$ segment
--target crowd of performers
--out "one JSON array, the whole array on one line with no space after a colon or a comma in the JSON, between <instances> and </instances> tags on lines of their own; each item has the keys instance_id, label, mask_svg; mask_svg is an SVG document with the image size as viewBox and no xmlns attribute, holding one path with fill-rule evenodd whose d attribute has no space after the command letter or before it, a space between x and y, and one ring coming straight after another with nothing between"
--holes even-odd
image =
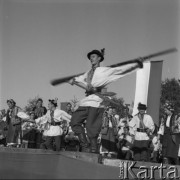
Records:
<instances>
[{"instance_id":1,"label":"crowd of performers","mask_svg":"<svg viewBox=\"0 0 180 180\"><path fill-rule=\"evenodd\" d=\"M130 113L128 108L124 107L123 116L117 114L116 107L109 106L105 108L102 117L102 124L100 132L97 139L97 144L94 144L93 151L87 150L91 143L91 140L87 134L86 121L82 124L82 128L85 129L85 137L88 145L84 151L85 147L80 140L78 134L73 133L71 126L71 120L73 113L71 103L67 103L65 112L57 107L57 100L49 100L48 108L44 107L42 99L38 99L36 106L33 110L28 113L23 112L22 109L17 106L14 100L11 99L6 101L9 109L0 111L0 146L40 149L45 149L57 151L78 151L96 153L100 154L103 158L115 158L128 160L143 161L162 162L172 164L179 164L179 146L180 142L179 138L180 126L180 117L173 114L173 108L167 103L165 107L166 117L161 119L161 122L159 127L155 124L151 116L146 113L147 105L139 103L138 108L139 113L134 116ZM172 125L174 119L176 124ZM173 128L174 135L172 132L171 132Z\"/></svg>"},{"instance_id":2,"label":"crowd of performers","mask_svg":"<svg viewBox=\"0 0 180 180\"><path fill-rule=\"evenodd\" d=\"M124 109L126 116L118 115L115 107L109 106L107 108L103 102L108 100L113 103L107 92L103 94L101 88L109 84L138 69L143 67L143 59L130 61L127 63L123 63L117 67L100 67L100 62L104 61L104 56L103 51L94 50L86 54L92 65L91 70L83 74L73 78L68 81L69 84L78 86L86 90L86 97L80 101L78 108L74 111L72 111L71 103L68 103L66 111L61 110L58 106L57 99L49 99L47 108L43 106L43 99L38 99L35 107L28 114L18 107L13 99L7 100L8 110L2 110L0 114L0 145L10 147L18 147L53 150L58 151L79 151L89 153L96 153L105 158L116 158L128 160L162 162L172 164L179 164L180 126L180 120L179 116L174 114L174 109L170 103L166 103L164 107L166 114L161 120L159 127L155 124L151 116L146 113L147 105L139 103L138 108L138 112L134 117L130 114L127 108Z\"/></svg>"}]
</instances>

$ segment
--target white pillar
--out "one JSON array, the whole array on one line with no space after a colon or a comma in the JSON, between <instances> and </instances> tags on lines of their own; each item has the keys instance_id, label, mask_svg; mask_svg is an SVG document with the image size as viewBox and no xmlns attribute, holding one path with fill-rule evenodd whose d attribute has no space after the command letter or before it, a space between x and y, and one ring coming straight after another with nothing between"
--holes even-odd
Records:
<instances>
[{"instance_id":1,"label":"white pillar","mask_svg":"<svg viewBox=\"0 0 180 180\"><path fill-rule=\"evenodd\" d=\"M0 109L2 109L2 98L3 100L2 95L2 67L3 57L2 52L3 54L2 48L3 34L2 35L3 31L3 8L4 0L1 0L0 3Z\"/></svg>"},{"instance_id":2,"label":"white pillar","mask_svg":"<svg viewBox=\"0 0 180 180\"><path fill-rule=\"evenodd\" d=\"M136 83L135 98L134 102L133 115L137 114L138 112L137 107L139 102L140 102L147 105L147 113L151 115L154 121L158 126L159 122L159 116L160 98L161 88L161 84L162 68L163 63L162 59L161 61L153 61L144 63L144 68L136 72Z\"/></svg>"},{"instance_id":3,"label":"white pillar","mask_svg":"<svg viewBox=\"0 0 180 180\"><path fill-rule=\"evenodd\" d=\"M150 62L146 62L145 64L144 62L144 66L143 69L138 70L136 73L136 83L135 98L134 102L133 115L137 114L138 112L137 107L139 102L143 103L141 104L146 104L147 106L148 90L149 83L150 69Z\"/></svg>"}]
</instances>

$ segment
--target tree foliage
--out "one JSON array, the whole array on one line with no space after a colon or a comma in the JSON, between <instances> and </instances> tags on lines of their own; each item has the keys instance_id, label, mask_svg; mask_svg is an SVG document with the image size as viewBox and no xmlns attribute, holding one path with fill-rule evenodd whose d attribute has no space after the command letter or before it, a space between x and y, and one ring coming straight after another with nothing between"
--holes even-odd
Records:
<instances>
[{"instance_id":1,"label":"tree foliage","mask_svg":"<svg viewBox=\"0 0 180 180\"><path fill-rule=\"evenodd\" d=\"M72 106L72 110L75 111L78 107L79 100L75 97L77 96L74 96L74 98L70 100L70 102Z\"/></svg>"},{"instance_id":2,"label":"tree foliage","mask_svg":"<svg viewBox=\"0 0 180 180\"><path fill-rule=\"evenodd\" d=\"M173 79L166 79L163 81L162 81L161 85L161 89L160 106L160 115L161 117L164 113L164 108L163 108L165 103L168 102L173 105L176 114L180 112L180 83L178 79L177 81L174 77Z\"/></svg>"},{"instance_id":3,"label":"tree foliage","mask_svg":"<svg viewBox=\"0 0 180 180\"><path fill-rule=\"evenodd\" d=\"M116 103L109 102L108 100L105 100L103 104L107 107L110 106L115 107L117 111L117 113L120 117L124 116L124 110L125 106L124 103L124 99L122 98L112 97L112 99L110 99Z\"/></svg>"},{"instance_id":4,"label":"tree foliage","mask_svg":"<svg viewBox=\"0 0 180 180\"><path fill-rule=\"evenodd\" d=\"M37 96L36 97L28 100L27 104L24 108L24 111L29 114L36 106L37 100L41 97Z\"/></svg>"}]
</instances>

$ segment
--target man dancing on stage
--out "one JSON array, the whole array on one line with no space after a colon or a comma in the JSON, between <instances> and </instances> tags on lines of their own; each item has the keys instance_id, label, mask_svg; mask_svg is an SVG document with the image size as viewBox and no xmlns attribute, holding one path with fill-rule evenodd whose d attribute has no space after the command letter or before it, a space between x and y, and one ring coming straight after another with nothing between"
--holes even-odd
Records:
<instances>
[{"instance_id":1,"label":"man dancing on stage","mask_svg":"<svg viewBox=\"0 0 180 180\"><path fill-rule=\"evenodd\" d=\"M73 131L78 135L82 152L98 153L97 139L101 129L102 123L102 116L104 111L104 107L102 104L104 98L100 91L108 84L138 69L143 67L142 58L138 60L134 60L122 63L122 65L117 67L100 67L100 63L104 60L104 49L100 50L94 50L88 53L87 56L90 61L92 66L91 70L81 75L70 80L69 82L72 86L74 84L83 88L86 89L86 97L80 101L79 108L73 113L70 125L71 125ZM87 135L90 141L90 147L87 140L84 129L82 124L86 119L86 125Z\"/></svg>"}]
</instances>

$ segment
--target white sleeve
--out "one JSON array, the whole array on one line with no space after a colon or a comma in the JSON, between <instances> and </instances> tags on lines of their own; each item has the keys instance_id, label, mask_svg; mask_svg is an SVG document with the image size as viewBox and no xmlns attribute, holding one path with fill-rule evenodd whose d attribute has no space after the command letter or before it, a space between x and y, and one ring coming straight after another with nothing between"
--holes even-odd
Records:
<instances>
[{"instance_id":1,"label":"white sleeve","mask_svg":"<svg viewBox=\"0 0 180 180\"><path fill-rule=\"evenodd\" d=\"M75 79L75 83L76 82L82 83L86 85L87 85L86 79L88 74L88 72L84 73L84 74L77 77L75 77L74 81Z\"/></svg>"},{"instance_id":2,"label":"white sleeve","mask_svg":"<svg viewBox=\"0 0 180 180\"><path fill-rule=\"evenodd\" d=\"M153 133L155 128L154 122L151 116L149 114L147 117L147 126Z\"/></svg>"},{"instance_id":3,"label":"white sleeve","mask_svg":"<svg viewBox=\"0 0 180 180\"><path fill-rule=\"evenodd\" d=\"M62 110L58 109L56 109L54 116L54 121L55 119L58 123L59 122L63 120L67 120L66 121L70 122L71 116L72 115L70 115L66 112Z\"/></svg>"},{"instance_id":4,"label":"white sleeve","mask_svg":"<svg viewBox=\"0 0 180 180\"><path fill-rule=\"evenodd\" d=\"M18 112L17 115L19 117L22 119L29 119L30 118L29 115L28 115L24 112L20 111L22 112Z\"/></svg>"},{"instance_id":5,"label":"white sleeve","mask_svg":"<svg viewBox=\"0 0 180 180\"><path fill-rule=\"evenodd\" d=\"M161 124L159 128L158 134L163 135L164 135L164 125Z\"/></svg>"},{"instance_id":6,"label":"white sleeve","mask_svg":"<svg viewBox=\"0 0 180 180\"><path fill-rule=\"evenodd\" d=\"M131 135L135 135L135 134L137 127L137 117L136 119L135 115L129 123L129 132Z\"/></svg>"},{"instance_id":7,"label":"white sleeve","mask_svg":"<svg viewBox=\"0 0 180 180\"><path fill-rule=\"evenodd\" d=\"M27 125L27 122L24 122L22 125L22 130L25 130Z\"/></svg>"},{"instance_id":8,"label":"white sleeve","mask_svg":"<svg viewBox=\"0 0 180 180\"><path fill-rule=\"evenodd\" d=\"M70 122L71 118L71 114L70 116L67 112L63 111L62 114L62 119L67 121Z\"/></svg>"},{"instance_id":9,"label":"white sleeve","mask_svg":"<svg viewBox=\"0 0 180 180\"><path fill-rule=\"evenodd\" d=\"M94 76L97 77L95 79L93 76L92 82L92 86L95 87L105 86L129 74L134 72L138 69L140 68L140 64L136 61L135 61L125 64L118 67L100 67L98 71L97 76L96 76L96 71Z\"/></svg>"},{"instance_id":10,"label":"white sleeve","mask_svg":"<svg viewBox=\"0 0 180 180\"><path fill-rule=\"evenodd\" d=\"M120 127L124 126L124 123L122 122L124 119L125 118L121 118L118 124L118 127Z\"/></svg>"},{"instance_id":11,"label":"white sleeve","mask_svg":"<svg viewBox=\"0 0 180 180\"><path fill-rule=\"evenodd\" d=\"M36 124L44 124L48 122L50 122L50 117L48 112L47 111L46 115L43 116L36 119L35 120Z\"/></svg>"}]
</instances>

